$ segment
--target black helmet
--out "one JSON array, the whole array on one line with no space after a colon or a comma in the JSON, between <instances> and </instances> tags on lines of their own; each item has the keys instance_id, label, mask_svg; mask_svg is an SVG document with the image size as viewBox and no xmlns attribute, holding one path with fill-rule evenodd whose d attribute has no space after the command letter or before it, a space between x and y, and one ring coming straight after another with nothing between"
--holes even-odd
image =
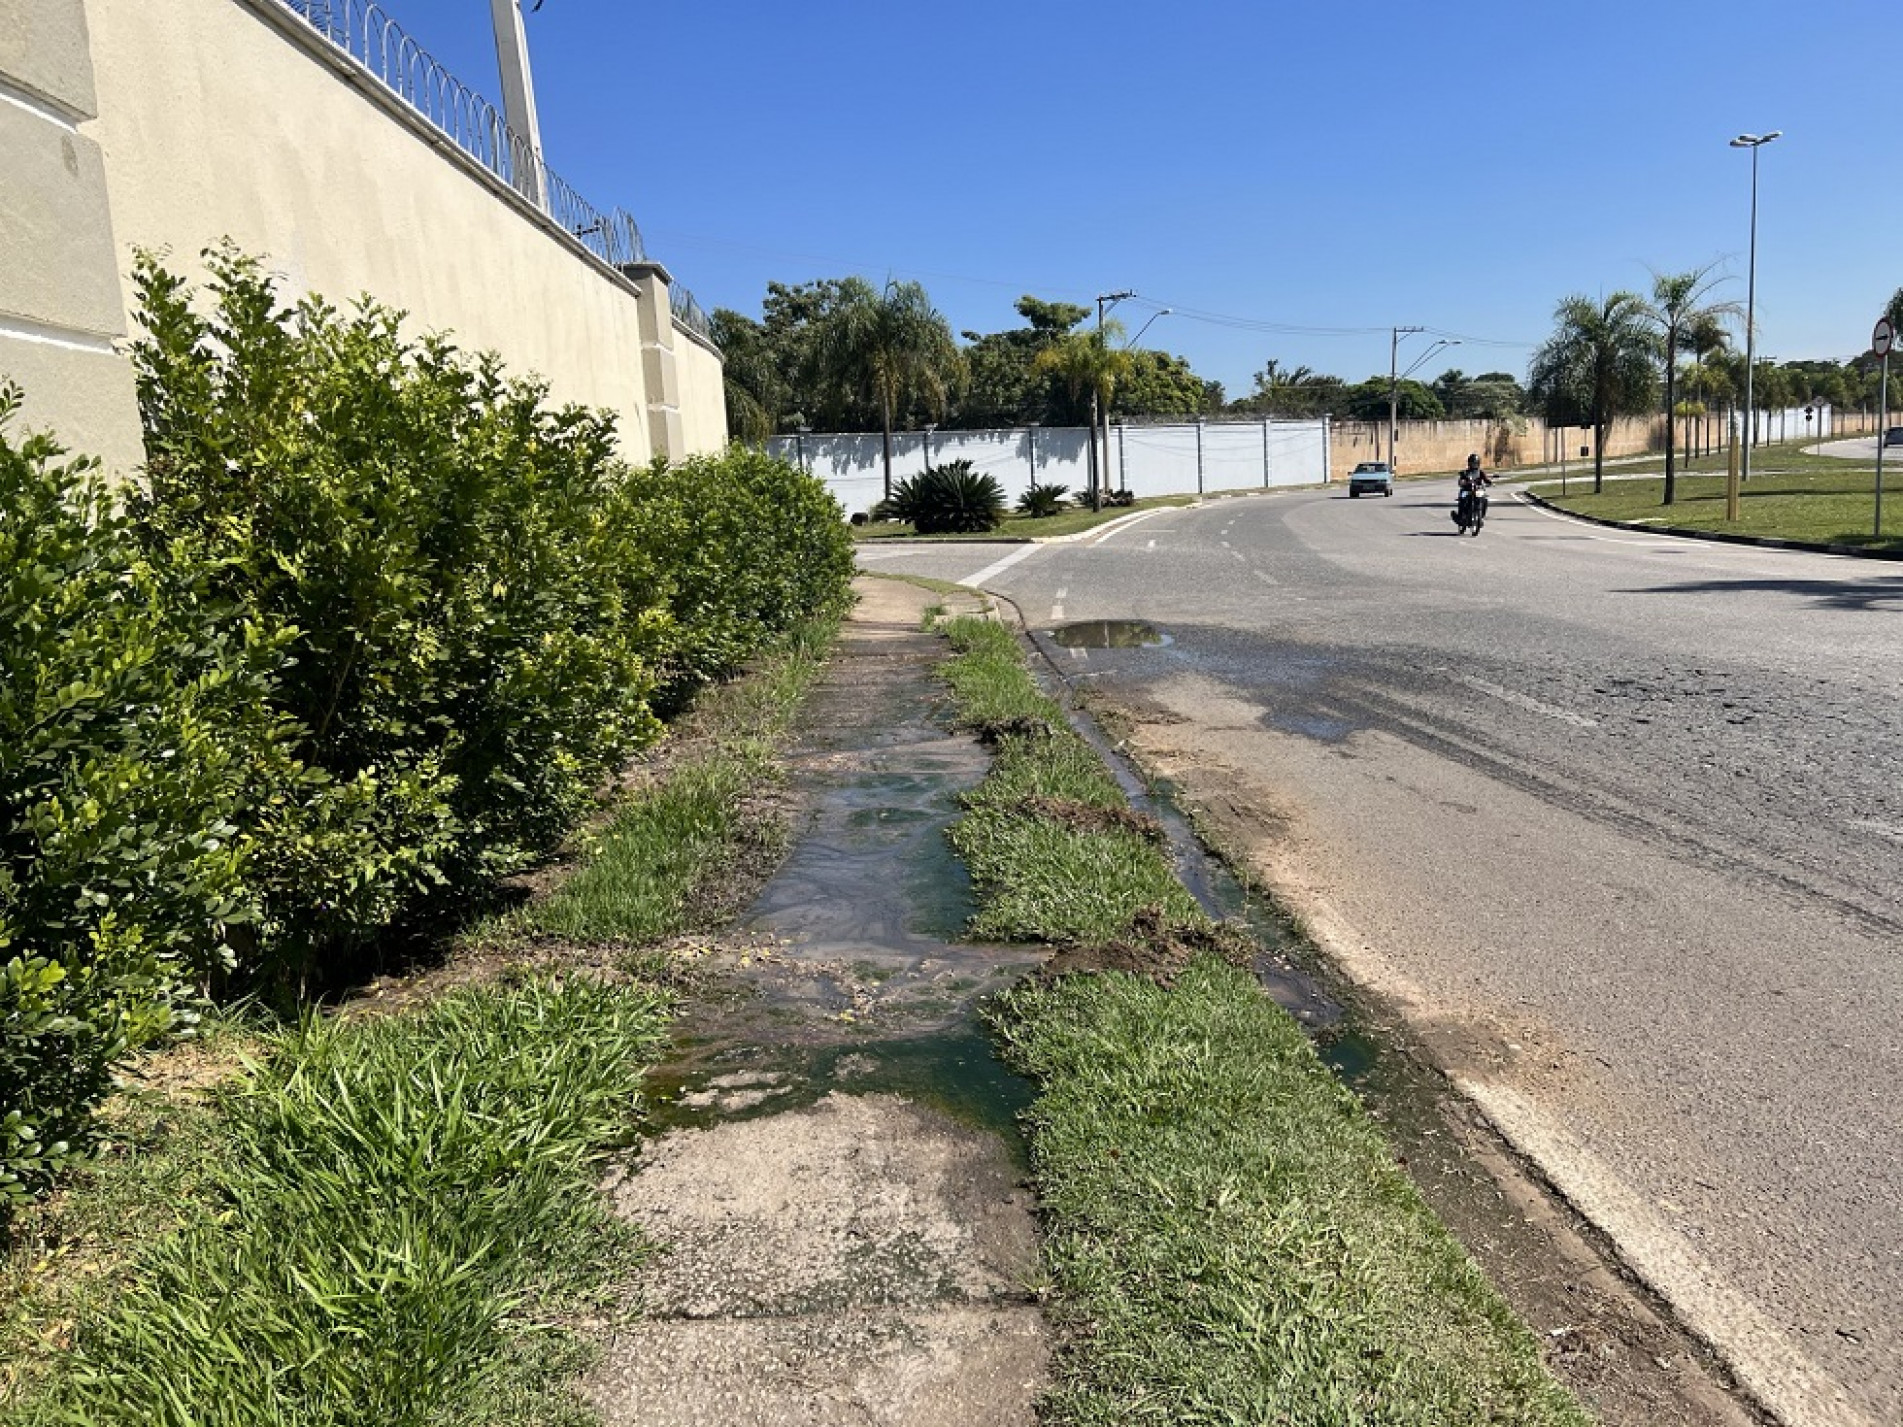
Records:
<instances>
[{"instance_id":1,"label":"black helmet","mask_svg":"<svg viewBox=\"0 0 1903 1427\"><path fill-rule=\"evenodd\" d=\"M1467 463L1469 467L1478 466L1480 463L1480 458L1477 453L1471 453L1467 459Z\"/></svg>"}]
</instances>

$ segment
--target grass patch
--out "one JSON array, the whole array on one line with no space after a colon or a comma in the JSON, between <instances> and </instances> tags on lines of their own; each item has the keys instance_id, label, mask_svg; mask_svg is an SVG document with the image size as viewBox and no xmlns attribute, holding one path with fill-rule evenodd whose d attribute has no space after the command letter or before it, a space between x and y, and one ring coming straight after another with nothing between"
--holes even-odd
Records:
<instances>
[{"instance_id":1,"label":"grass patch","mask_svg":"<svg viewBox=\"0 0 1903 1427\"><path fill-rule=\"evenodd\" d=\"M190 1194L184 1223L139 1256L104 1312L85 1318L17 1422L141 1423L165 1427L574 1421L562 1381L587 1352L563 1322L602 1307L591 1294L607 1266L631 1267L641 1252L635 1232L612 1218L592 1184L591 1165L635 1133L641 1101L634 1088L664 1042L670 1004L652 987L547 978L458 989L411 1016L352 1020L315 1018L268 1038L261 1057L240 1079L213 1092L220 1123L197 1138L219 1152Z\"/></svg>"},{"instance_id":2,"label":"grass patch","mask_svg":"<svg viewBox=\"0 0 1903 1427\"><path fill-rule=\"evenodd\" d=\"M748 806L759 790L780 780L777 754L831 646L838 625L827 623L803 628L741 678L708 692L671 744L682 751L654 784L626 796L605 826L586 840L586 860L548 895L508 915L483 935L542 934L583 942L653 942L692 926L699 893L746 845L760 851L784 830L761 825Z\"/></svg>"},{"instance_id":3,"label":"grass patch","mask_svg":"<svg viewBox=\"0 0 1903 1427\"><path fill-rule=\"evenodd\" d=\"M1134 510L1195 505L1199 498L1192 494L1141 499L1128 506L1092 511L1086 506L1069 508L1049 517L1035 518L1013 513L1007 514L998 529L985 533L920 536L911 524L904 522L874 522L852 528L854 539L863 542L890 540L968 541L1029 540L1080 533L1128 515Z\"/></svg>"},{"instance_id":4,"label":"grass patch","mask_svg":"<svg viewBox=\"0 0 1903 1427\"><path fill-rule=\"evenodd\" d=\"M944 626L957 654L940 668L955 695L960 725L975 729L997 748L997 757L985 781L963 799L967 810L948 835L979 889L980 909L969 930L978 939L1029 942L1105 942L1124 934L1142 911L1155 910L1169 923L1199 923L1206 920L1173 874L1154 838L1138 828L1065 810L1123 809L1124 796L1089 746L1070 729L1060 705L1037 691L1010 632L994 622L964 617Z\"/></svg>"},{"instance_id":5,"label":"grass patch","mask_svg":"<svg viewBox=\"0 0 1903 1427\"><path fill-rule=\"evenodd\" d=\"M1027 1121L1046 1224L1045 1260L1077 1334L1042 1420L1057 1424L1203 1423L1578 1424L1590 1420L1543 1369L1536 1343L1426 1206L1353 1096L1328 1073L1299 1029L1244 973L1204 957L1166 989L1147 979L1113 972L1021 987L1004 996L993 1018L1008 1059L1040 1087Z\"/></svg>"},{"instance_id":6,"label":"grass patch","mask_svg":"<svg viewBox=\"0 0 1903 1427\"><path fill-rule=\"evenodd\" d=\"M1152 1423L1408 1424L1584 1427L1589 1418L1543 1368L1537 1342L1432 1213L1355 1097L1327 1071L1298 1025L1232 964L1257 950L1239 929L1212 924L1174 878L1156 829L1143 827L1102 762L1031 679L1013 635L998 624L964 618L943 625L956 654L942 666L964 724L996 746L996 762L950 835L980 891L979 936L1070 943L1053 967L1125 967L1025 983L996 1002L991 1021L1005 1057L1039 1088L1026 1122L1045 1229L1044 1253L1068 1332L1040 1420L1054 1427Z\"/></svg>"},{"instance_id":7,"label":"grass patch","mask_svg":"<svg viewBox=\"0 0 1903 1427\"><path fill-rule=\"evenodd\" d=\"M1874 465L1806 454L1794 447L1766 447L1754 452L1752 480L1741 487L1740 518L1734 522L1725 519L1725 458L1702 456L1680 469L1674 504L1663 505L1663 470L1623 471L1598 494L1592 494L1590 473L1569 479L1563 497L1559 481L1541 481L1529 489L1560 508L1611 521L1669 525L1687 529L1903 552L1903 469L1886 481L1899 509L1887 513L1882 537L1874 532ZM1886 461L1886 478L1903 463Z\"/></svg>"}]
</instances>

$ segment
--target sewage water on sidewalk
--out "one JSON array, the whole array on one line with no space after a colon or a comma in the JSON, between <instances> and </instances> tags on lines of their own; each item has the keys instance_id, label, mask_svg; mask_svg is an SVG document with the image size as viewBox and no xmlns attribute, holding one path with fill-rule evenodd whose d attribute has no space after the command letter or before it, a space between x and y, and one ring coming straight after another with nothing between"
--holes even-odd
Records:
<instances>
[{"instance_id":1,"label":"sewage water on sidewalk","mask_svg":"<svg viewBox=\"0 0 1903 1427\"><path fill-rule=\"evenodd\" d=\"M989 755L973 738L950 732L948 699L930 669L941 648L934 638L916 635L922 658L894 658L890 648L843 646L806 712L807 731L791 757L792 789L805 813L793 849L735 929L747 943L734 992L692 1013L677 1038L678 1057L651 1082L661 1127L698 1126L808 1105L830 1093L897 1094L1003 1136L1020 1162L1024 1153L1015 1118L1031 1101L1030 1085L998 1063L978 1014L982 999L1009 986L1044 959L1037 948L974 945L959 938L975 907L969 878L945 837L961 792L978 785L989 768Z\"/></svg>"}]
</instances>

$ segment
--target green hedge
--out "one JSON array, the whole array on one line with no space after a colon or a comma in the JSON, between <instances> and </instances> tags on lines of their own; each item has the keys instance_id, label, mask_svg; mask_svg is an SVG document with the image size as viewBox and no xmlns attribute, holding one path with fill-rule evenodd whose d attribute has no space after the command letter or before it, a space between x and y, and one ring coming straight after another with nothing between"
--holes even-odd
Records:
<instances>
[{"instance_id":1,"label":"green hedge","mask_svg":"<svg viewBox=\"0 0 1903 1427\"><path fill-rule=\"evenodd\" d=\"M177 1025L184 989L231 962L230 931L253 918L250 827L297 785L286 725L267 709L271 682L283 666L285 637L215 610L179 571L152 562L88 464L61 462L59 448L43 436L10 445L4 426L18 406L18 392L0 390L0 1200L37 1190L83 1140L87 1111L108 1087L112 1066Z\"/></svg>"},{"instance_id":2,"label":"green hedge","mask_svg":"<svg viewBox=\"0 0 1903 1427\"><path fill-rule=\"evenodd\" d=\"M783 629L844 607L853 563L847 526L824 487L790 465L748 450L632 469L617 459L605 414L549 405L543 384L505 377L494 357L467 358L442 338L405 339L400 315L364 301L345 313L312 298L287 307L258 264L227 249L210 252L204 295L145 257L136 269L141 335L133 346L149 464L123 509L44 439L0 452L0 1043L0 1181L30 1189L84 1138L84 1119L116 1062L175 1025L194 995L227 984L295 992L347 978L395 923L427 928L445 907L553 850L610 775L704 684L735 669Z\"/></svg>"}]
</instances>

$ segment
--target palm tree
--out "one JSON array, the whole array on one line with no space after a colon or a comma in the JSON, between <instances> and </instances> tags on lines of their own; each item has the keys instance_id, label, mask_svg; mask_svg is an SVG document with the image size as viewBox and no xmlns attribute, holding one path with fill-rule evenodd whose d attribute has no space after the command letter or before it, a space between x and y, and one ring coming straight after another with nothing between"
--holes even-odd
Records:
<instances>
[{"instance_id":1,"label":"palm tree","mask_svg":"<svg viewBox=\"0 0 1903 1427\"><path fill-rule=\"evenodd\" d=\"M1635 292L1618 291L1598 302L1581 294L1561 301L1555 313L1556 331L1535 353L1529 369L1528 394L1550 422L1568 423L1586 418L1594 428L1594 491L1602 492L1605 434L1615 416L1647 410L1652 397L1657 342L1647 302Z\"/></svg>"},{"instance_id":2,"label":"palm tree","mask_svg":"<svg viewBox=\"0 0 1903 1427\"><path fill-rule=\"evenodd\" d=\"M758 446L774 433L788 393L766 347L761 325L730 309L716 308L711 318L711 335L723 354L722 370L729 437Z\"/></svg>"},{"instance_id":3,"label":"palm tree","mask_svg":"<svg viewBox=\"0 0 1903 1427\"><path fill-rule=\"evenodd\" d=\"M1740 313L1737 302L1710 302L1706 300L1717 280L1711 276L1713 264L1699 269L1675 274L1655 274L1652 299L1647 314L1660 335L1665 374L1665 404L1667 440L1662 504L1669 506L1675 501L1676 449L1675 445L1677 354L1690 344L1694 325L1704 334L1703 326Z\"/></svg>"},{"instance_id":4,"label":"palm tree","mask_svg":"<svg viewBox=\"0 0 1903 1427\"><path fill-rule=\"evenodd\" d=\"M1134 361L1127 350L1110 345L1109 338L1122 331L1118 323L1110 322L1097 330L1066 333L1036 355L1034 369L1059 376L1072 402L1091 401L1089 440L1092 507L1100 509L1102 484L1098 440L1100 418L1106 421L1117 381L1130 373Z\"/></svg>"},{"instance_id":5,"label":"palm tree","mask_svg":"<svg viewBox=\"0 0 1903 1427\"><path fill-rule=\"evenodd\" d=\"M827 377L878 406L882 419L885 497L892 494L892 434L895 417L916 403L934 416L943 416L949 397L963 385L964 361L945 318L933 307L923 287L915 282L888 281L881 293L858 278L850 281L839 305L829 314L819 335L818 358Z\"/></svg>"}]
</instances>

